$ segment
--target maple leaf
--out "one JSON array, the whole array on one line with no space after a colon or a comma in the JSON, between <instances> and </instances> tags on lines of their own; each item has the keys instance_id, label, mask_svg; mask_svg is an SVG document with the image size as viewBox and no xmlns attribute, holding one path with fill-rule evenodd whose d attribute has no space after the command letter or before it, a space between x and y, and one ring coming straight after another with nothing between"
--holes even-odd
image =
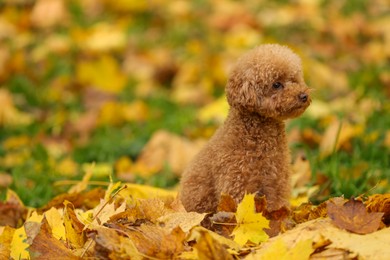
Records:
<instances>
[{"instance_id":1,"label":"maple leaf","mask_svg":"<svg viewBox=\"0 0 390 260\"><path fill-rule=\"evenodd\" d=\"M343 204L337 204L330 200L327 204L327 211L328 215L332 220L333 224L339 228L343 229L359 234L366 234L371 233L377 230L380 226L383 213L368 213L363 203L363 202L351 198L350 200Z\"/></svg>"},{"instance_id":2,"label":"maple leaf","mask_svg":"<svg viewBox=\"0 0 390 260\"><path fill-rule=\"evenodd\" d=\"M263 229L265 228L269 228L269 221L260 213L255 212L255 194L246 194L240 204L238 205L236 214L237 226L233 231L232 235L234 235L234 241L241 245L246 244L248 240L256 244L267 240L268 236Z\"/></svg>"}]
</instances>

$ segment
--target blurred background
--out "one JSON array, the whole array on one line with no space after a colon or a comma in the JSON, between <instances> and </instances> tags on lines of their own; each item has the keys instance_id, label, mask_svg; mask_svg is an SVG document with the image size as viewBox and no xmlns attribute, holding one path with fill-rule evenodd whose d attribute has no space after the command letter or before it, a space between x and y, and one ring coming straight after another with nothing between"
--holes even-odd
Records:
<instances>
[{"instance_id":1,"label":"blurred background","mask_svg":"<svg viewBox=\"0 0 390 260\"><path fill-rule=\"evenodd\" d=\"M113 179L175 189L181 173L186 165L223 121L229 109L223 94L229 70L238 57L250 49L262 43L279 43L289 46L302 57L306 82L313 90L313 103L302 117L288 122L288 136L292 152L293 178L293 198L296 202L310 200L317 203L331 196L344 195L348 197L390 191L390 3L385 0L280 0L276 1L256 0L114 0L2 0L0 4L0 193L3 199L7 188L14 190L27 205L37 207L43 205L55 195L66 191L75 180L81 179L90 163L95 163L91 185L108 185L110 175Z\"/></svg>"}]
</instances>

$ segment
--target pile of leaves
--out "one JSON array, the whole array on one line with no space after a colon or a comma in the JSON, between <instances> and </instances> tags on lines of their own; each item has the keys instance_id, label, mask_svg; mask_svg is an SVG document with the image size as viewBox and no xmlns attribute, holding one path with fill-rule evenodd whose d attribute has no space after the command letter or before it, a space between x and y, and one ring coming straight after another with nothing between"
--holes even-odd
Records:
<instances>
[{"instance_id":1,"label":"pile of leaves","mask_svg":"<svg viewBox=\"0 0 390 260\"><path fill-rule=\"evenodd\" d=\"M5 0L0 3L0 143L0 197L4 199L7 187L13 189L28 206L41 207L54 196L66 191L60 180L81 180L86 164L95 162L97 171L93 178L96 183L107 180L110 174L117 180L142 183L165 188L175 187L185 165L223 120L227 110L227 105L223 95L229 69L239 56L258 44L274 42L288 45L302 57L307 84L313 89L313 103L301 118L292 121L288 126L290 143L295 157L304 156L310 163L313 183L322 186L311 198L319 202L333 196L357 196L375 187L375 193L388 191L390 133L388 129L390 109L386 100L390 97L388 7L385 0L351 2L347 1L269 1L247 0L243 1L221 0L204 1L124 0L36 0Z\"/></svg>"},{"instance_id":2,"label":"pile of leaves","mask_svg":"<svg viewBox=\"0 0 390 260\"><path fill-rule=\"evenodd\" d=\"M8 191L7 200L0 204L0 258L5 259L56 259L60 258L75 259L85 258L104 259L286 259L322 259L326 258L357 259L382 259L390 254L390 250L387 245L390 234L390 195L373 195L366 198L346 199L339 197L331 199L317 206L305 203L291 210L283 208L273 212L267 212L265 198L252 194L247 194L237 206L229 195L222 195L216 214L186 212L176 197L176 193L156 188L133 184L111 183L105 191L101 189L85 190L89 178L87 173L83 181L72 187L69 192L58 196L41 209L26 208L14 192Z\"/></svg>"}]
</instances>

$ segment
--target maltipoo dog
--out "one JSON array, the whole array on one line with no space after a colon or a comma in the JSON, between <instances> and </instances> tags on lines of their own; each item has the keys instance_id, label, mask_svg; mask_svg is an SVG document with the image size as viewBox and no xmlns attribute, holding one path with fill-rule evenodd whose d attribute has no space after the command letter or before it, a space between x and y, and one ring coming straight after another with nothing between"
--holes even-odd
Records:
<instances>
[{"instance_id":1,"label":"maltipoo dog","mask_svg":"<svg viewBox=\"0 0 390 260\"><path fill-rule=\"evenodd\" d=\"M182 175L179 197L187 211L208 212L215 212L222 193L231 195L237 202L241 201L245 193L258 193L266 197L268 210L273 211L289 205L288 200L290 193L290 157L286 137L284 119L297 117L302 114L311 102L308 88L304 81L300 58L287 47L274 44L266 44L255 48L244 55L238 61L231 72L226 88L227 100L230 106L228 117L224 123L186 169Z\"/></svg>"}]
</instances>

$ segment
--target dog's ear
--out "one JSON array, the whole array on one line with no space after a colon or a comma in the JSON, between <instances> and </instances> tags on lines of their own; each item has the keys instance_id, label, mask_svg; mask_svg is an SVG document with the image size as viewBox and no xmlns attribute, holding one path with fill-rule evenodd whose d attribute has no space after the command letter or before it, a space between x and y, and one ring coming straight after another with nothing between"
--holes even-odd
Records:
<instances>
[{"instance_id":1,"label":"dog's ear","mask_svg":"<svg viewBox=\"0 0 390 260\"><path fill-rule=\"evenodd\" d=\"M226 92L227 100L230 106L238 108L245 108L246 110L255 111L256 107L258 104L259 100L256 94L256 82L253 80L242 78L242 76L233 73L230 77L227 84L226 88Z\"/></svg>"}]
</instances>

